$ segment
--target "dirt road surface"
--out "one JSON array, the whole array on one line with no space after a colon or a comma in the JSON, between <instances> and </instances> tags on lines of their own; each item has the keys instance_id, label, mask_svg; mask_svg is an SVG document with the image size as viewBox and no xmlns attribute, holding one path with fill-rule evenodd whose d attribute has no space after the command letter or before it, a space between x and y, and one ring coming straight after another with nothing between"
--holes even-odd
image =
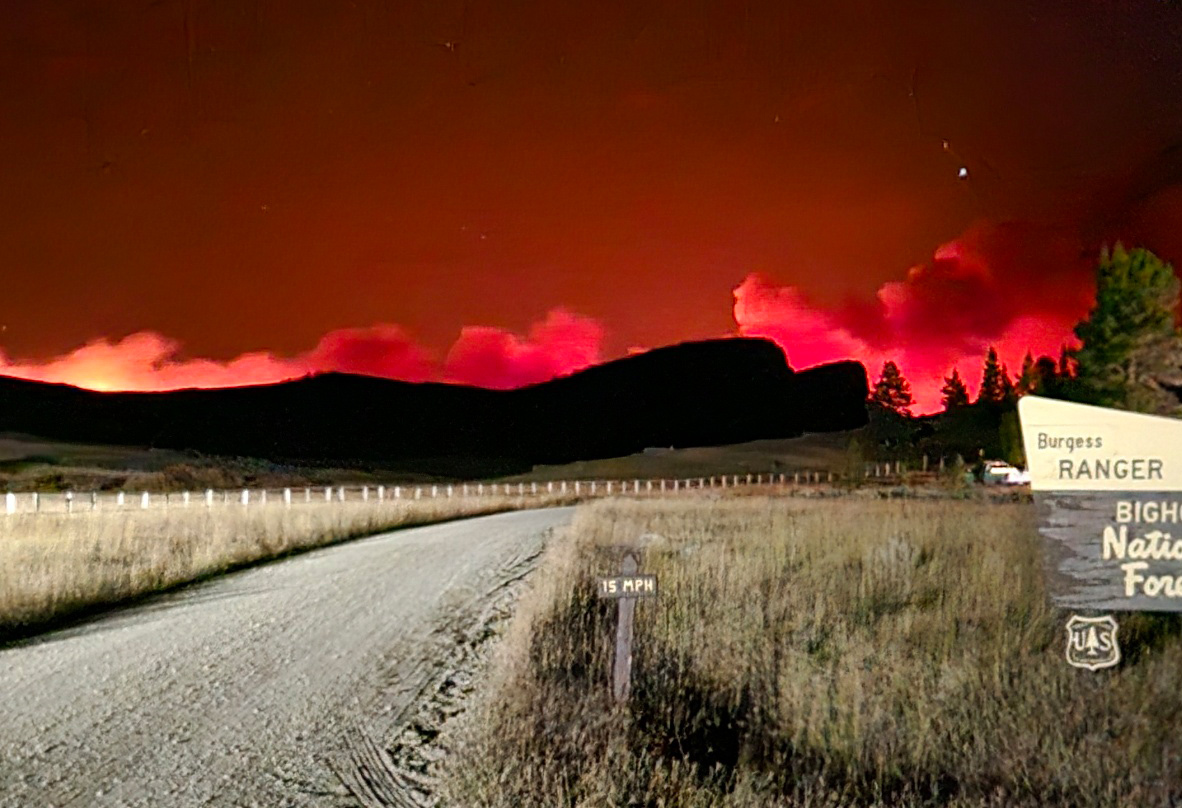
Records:
<instances>
[{"instance_id":1,"label":"dirt road surface","mask_svg":"<svg viewBox=\"0 0 1182 808\"><path fill-rule=\"evenodd\" d=\"M360 804L345 783L354 780L357 738L388 739L446 671L450 650L479 628L492 604L533 568L549 530L570 520L571 508L510 513L393 532L222 577L0 652L0 807L13 808L80 806L261 806L351 806Z\"/></svg>"}]
</instances>

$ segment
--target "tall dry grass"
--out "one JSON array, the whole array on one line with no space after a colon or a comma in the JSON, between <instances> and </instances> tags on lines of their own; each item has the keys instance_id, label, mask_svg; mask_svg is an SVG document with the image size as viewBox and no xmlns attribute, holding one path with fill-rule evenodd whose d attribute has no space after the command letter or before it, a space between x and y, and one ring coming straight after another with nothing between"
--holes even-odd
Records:
<instances>
[{"instance_id":1,"label":"tall dry grass","mask_svg":"<svg viewBox=\"0 0 1182 808\"><path fill-rule=\"evenodd\" d=\"M456 518L574 501L572 497L487 497L297 504L287 509L283 504L221 505L163 509L0 515L0 643L96 606L113 604L255 562L387 530Z\"/></svg>"},{"instance_id":2,"label":"tall dry grass","mask_svg":"<svg viewBox=\"0 0 1182 808\"><path fill-rule=\"evenodd\" d=\"M1042 584L1040 550L1030 505L951 501L742 499L593 503L577 512L568 540L553 545L492 667L488 700L475 707L458 739L447 792L452 804L471 806L742 806L951 805L1158 806L1182 803L1182 645L1177 618L1122 615L1121 642L1127 660L1116 670L1095 673L1073 669L1063 660L1065 616L1048 607ZM594 577L617 572L621 546L651 533L639 566L659 577L660 596L638 604L633 698L624 709L611 704L608 679L616 605L594 596Z\"/></svg>"}]
</instances>

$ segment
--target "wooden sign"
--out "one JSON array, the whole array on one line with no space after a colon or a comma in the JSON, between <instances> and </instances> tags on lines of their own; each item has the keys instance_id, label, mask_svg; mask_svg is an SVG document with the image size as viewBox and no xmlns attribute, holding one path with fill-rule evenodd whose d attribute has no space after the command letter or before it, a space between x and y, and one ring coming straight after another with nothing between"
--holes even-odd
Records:
<instances>
[{"instance_id":1,"label":"wooden sign","mask_svg":"<svg viewBox=\"0 0 1182 808\"><path fill-rule=\"evenodd\" d=\"M657 583L655 575L630 575L626 576L599 578L598 593L600 597L609 598L656 597L657 591Z\"/></svg>"},{"instance_id":2,"label":"wooden sign","mask_svg":"<svg viewBox=\"0 0 1182 808\"><path fill-rule=\"evenodd\" d=\"M1048 590L1053 603L1066 608L1100 610L1182 611L1182 420L1141 414L1025 395L1018 404L1026 454L1044 542Z\"/></svg>"},{"instance_id":3,"label":"wooden sign","mask_svg":"<svg viewBox=\"0 0 1182 808\"><path fill-rule=\"evenodd\" d=\"M618 599L618 617L615 648L611 672L613 696L618 703L626 701L630 693L635 610L637 599L641 597L655 597L657 593L656 579L654 575L638 574L638 563L635 555L629 553L623 558L620 576L599 579L598 590L600 597Z\"/></svg>"}]
</instances>

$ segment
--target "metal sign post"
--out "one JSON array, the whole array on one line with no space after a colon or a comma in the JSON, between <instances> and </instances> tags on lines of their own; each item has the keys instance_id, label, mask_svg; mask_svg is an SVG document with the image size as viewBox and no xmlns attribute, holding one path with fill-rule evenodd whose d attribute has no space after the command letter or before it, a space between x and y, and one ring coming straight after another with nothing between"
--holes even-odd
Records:
<instances>
[{"instance_id":1,"label":"metal sign post","mask_svg":"<svg viewBox=\"0 0 1182 808\"><path fill-rule=\"evenodd\" d=\"M657 593L656 575L638 574L638 563L635 555L629 553L623 558L620 577L599 578L598 592L600 597L618 600L618 617L615 648L611 671L613 697L617 703L624 703L630 695L635 611L637 599L643 597L655 597Z\"/></svg>"}]
</instances>

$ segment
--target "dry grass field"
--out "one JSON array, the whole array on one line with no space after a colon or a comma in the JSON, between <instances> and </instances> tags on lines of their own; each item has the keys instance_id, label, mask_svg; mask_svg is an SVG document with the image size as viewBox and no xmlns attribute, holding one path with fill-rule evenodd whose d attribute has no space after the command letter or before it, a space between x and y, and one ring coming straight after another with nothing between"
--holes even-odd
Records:
<instances>
[{"instance_id":1,"label":"dry grass field","mask_svg":"<svg viewBox=\"0 0 1182 808\"><path fill-rule=\"evenodd\" d=\"M639 806L663 808L786 806L1161 806L1182 804L1182 622L1169 616L1120 615L1124 661L1118 669L1092 673L1066 665L1064 615L1046 605L1033 507L959 500L737 498L598 502L580 508L567 538L552 545L489 669L486 695L451 732L453 753L445 804L473 806ZM647 534L639 569L659 576L660 597L638 604L632 697L624 708L613 707L608 679L616 604L595 597L595 576L617 574L621 546Z\"/></svg>"},{"instance_id":2,"label":"dry grass field","mask_svg":"<svg viewBox=\"0 0 1182 808\"><path fill-rule=\"evenodd\" d=\"M558 495L523 498L504 496L300 504L287 508L281 503L243 507L237 504L164 509L28 514L0 516L0 642L87 610L170 588L244 565L387 530L525 507L541 507L575 500Z\"/></svg>"}]
</instances>

